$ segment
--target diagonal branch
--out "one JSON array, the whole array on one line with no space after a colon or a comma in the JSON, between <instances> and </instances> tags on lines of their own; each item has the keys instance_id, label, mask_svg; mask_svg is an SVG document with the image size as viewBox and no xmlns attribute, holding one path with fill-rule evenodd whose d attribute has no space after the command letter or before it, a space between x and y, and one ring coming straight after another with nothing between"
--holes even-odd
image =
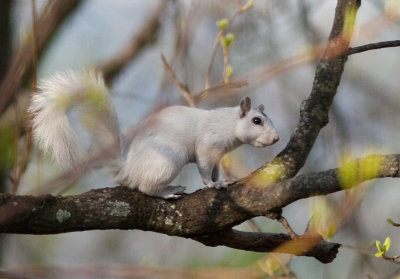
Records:
<instances>
[{"instance_id":1,"label":"diagonal branch","mask_svg":"<svg viewBox=\"0 0 400 279\"><path fill-rule=\"evenodd\" d=\"M161 26L161 22L162 16L166 9L166 7L169 1L161 0L159 4L142 26L137 34L133 37L131 39L117 55L111 59L97 66L97 69L103 73L104 77L108 83L123 70L126 65L131 62L136 57L148 46L152 44L157 40L158 32Z\"/></svg>"},{"instance_id":2,"label":"diagonal branch","mask_svg":"<svg viewBox=\"0 0 400 279\"><path fill-rule=\"evenodd\" d=\"M360 1L354 0L338 0L335 14L334 21L327 46L317 66L312 89L309 98L302 103L300 110L300 119L287 145L276 157L271 163L267 163L251 175L242 181L248 183L256 183L260 175L271 174L271 183L292 177L302 168L309 154L320 131L328 122L328 114L339 85L347 58L345 55L337 55L348 49L350 40L352 34L356 13L360 5Z\"/></svg>"},{"instance_id":3,"label":"diagonal branch","mask_svg":"<svg viewBox=\"0 0 400 279\"><path fill-rule=\"evenodd\" d=\"M186 101L190 107L196 107L196 102L193 95L192 94L184 85L182 85L178 78L172 69L169 65L166 59L163 54L161 54L161 58L163 63L164 69L170 74L171 78L174 82L176 86L179 90L181 94Z\"/></svg>"}]
</instances>

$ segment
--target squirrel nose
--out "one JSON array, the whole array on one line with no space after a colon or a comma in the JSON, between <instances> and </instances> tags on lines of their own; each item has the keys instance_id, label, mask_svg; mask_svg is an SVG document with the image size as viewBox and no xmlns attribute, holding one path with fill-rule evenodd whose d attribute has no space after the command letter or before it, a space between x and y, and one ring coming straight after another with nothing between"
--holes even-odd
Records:
<instances>
[{"instance_id":1,"label":"squirrel nose","mask_svg":"<svg viewBox=\"0 0 400 279\"><path fill-rule=\"evenodd\" d=\"M272 140L273 144L277 142L278 140L279 142L279 136L277 135L273 137Z\"/></svg>"}]
</instances>

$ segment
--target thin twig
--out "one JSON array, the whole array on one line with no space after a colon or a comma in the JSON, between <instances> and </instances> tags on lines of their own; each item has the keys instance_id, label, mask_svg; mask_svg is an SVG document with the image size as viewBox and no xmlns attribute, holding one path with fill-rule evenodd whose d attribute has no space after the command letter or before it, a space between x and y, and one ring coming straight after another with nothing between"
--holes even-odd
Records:
<instances>
[{"instance_id":1,"label":"thin twig","mask_svg":"<svg viewBox=\"0 0 400 279\"><path fill-rule=\"evenodd\" d=\"M400 224L398 223L393 222L389 217L387 220L388 223L395 227L400 227Z\"/></svg>"},{"instance_id":2,"label":"thin twig","mask_svg":"<svg viewBox=\"0 0 400 279\"><path fill-rule=\"evenodd\" d=\"M19 90L29 76L32 63L32 45L33 43L30 37L19 49L14 55L6 74L0 85L0 115L4 113L13 100L14 100L24 91ZM47 5L43 8L43 11L37 21L37 30L36 34L38 42L38 53L41 54L63 21L79 4L83 2L82 0L65 0L63 1L49 1Z\"/></svg>"},{"instance_id":3,"label":"thin twig","mask_svg":"<svg viewBox=\"0 0 400 279\"><path fill-rule=\"evenodd\" d=\"M223 90L228 89L232 89L236 88L237 89L248 85L248 82L244 80L240 81L237 81L215 86L211 88L208 88L194 95L197 97L195 98L201 100L205 98L210 94L213 94L217 92L221 92Z\"/></svg>"},{"instance_id":4,"label":"thin twig","mask_svg":"<svg viewBox=\"0 0 400 279\"><path fill-rule=\"evenodd\" d=\"M172 69L171 68L167 62L166 59L163 54L161 54L161 58L165 69L170 75L172 79L176 85L179 90L181 94L184 98L188 104L188 105L192 107L196 107L196 103L192 94L186 87L182 85Z\"/></svg>"},{"instance_id":5,"label":"thin twig","mask_svg":"<svg viewBox=\"0 0 400 279\"><path fill-rule=\"evenodd\" d=\"M243 12L243 11L240 6L236 11L231 17L228 21L227 26L223 29L218 32L216 37L214 41L211 57L208 69L207 74L205 85L205 88L206 90L210 88L211 72L214 62L217 49L218 45L223 34L226 29L234 19L236 16Z\"/></svg>"},{"instance_id":6,"label":"thin twig","mask_svg":"<svg viewBox=\"0 0 400 279\"><path fill-rule=\"evenodd\" d=\"M192 63L189 54L190 45L193 43L193 39L199 27L199 9L201 4L201 0L191 1L191 4L186 15L182 15L181 3L172 0L174 12L172 16L174 20L175 28L177 31L175 35L175 40L173 49L173 53L168 55L170 67L176 69L179 67L184 69L181 77L183 80L193 68L190 64ZM157 101L153 105L153 111L171 105L170 98L172 82L168 74L164 71L159 85Z\"/></svg>"},{"instance_id":7,"label":"thin twig","mask_svg":"<svg viewBox=\"0 0 400 279\"><path fill-rule=\"evenodd\" d=\"M389 257L385 255L382 255L382 257L384 260L391 261L396 264L400 265L400 262L396 261L396 260L400 258L400 255L396 255L396 256Z\"/></svg>"},{"instance_id":8,"label":"thin twig","mask_svg":"<svg viewBox=\"0 0 400 279\"><path fill-rule=\"evenodd\" d=\"M259 226L257 225L253 219L249 219L248 221L247 219L247 223L250 227L253 232L261 232L261 230Z\"/></svg>"},{"instance_id":9,"label":"thin twig","mask_svg":"<svg viewBox=\"0 0 400 279\"><path fill-rule=\"evenodd\" d=\"M210 88L210 84L211 74L212 67L214 63L216 52L218 44L224 32L224 30L220 30L217 35L214 42L212 52L210 61L208 69L207 74L205 85L205 89L206 89Z\"/></svg>"},{"instance_id":10,"label":"thin twig","mask_svg":"<svg viewBox=\"0 0 400 279\"><path fill-rule=\"evenodd\" d=\"M33 94L32 95L36 93L37 89L37 74L38 54L38 41L36 32L37 28L36 6L36 4L35 0L31 0L32 5L31 9L32 25L32 38L33 42L32 47L33 54L32 55L32 61L33 65L32 70L32 90Z\"/></svg>"},{"instance_id":11,"label":"thin twig","mask_svg":"<svg viewBox=\"0 0 400 279\"><path fill-rule=\"evenodd\" d=\"M282 216L281 216L276 220L280 222L287 232L291 237L293 239L294 239L299 236L293 231L293 230L289 224L286 218Z\"/></svg>"},{"instance_id":12,"label":"thin twig","mask_svg":"<svg viewBox=\"0 0 400 279\"><path fill-rule=\"evenodd\" d=\"M358 252L365 255L370 256L374 256L371 252L365 249L362 249L356 246L354 246L346 244L341 244L341 247L344 248L350 249Z\"/></svg>"},{"instance_id":13,"label":"thin twig","mask_svg":"<svg viewBox=\"0 0 400 279\"><path fill-rule=\"evenodd\" d=\"M15 129L14 136L15 134L14 141L14 150L15 162L14 160L12 175L10 176L11 184L12 182L11 194L16 194L18 182L16 180L18 176L19 178L19 165L18 161L19 147L19 141L21 134L20 123L20 118L18 112L18 99L14 106L15 118Z\"/></svg>"},{"instance_id":14,"label":"thin twig","mask_svg":"<svg viewBox=\"0 0 400 279\"><path fill-rule=\"evenodd\" d=\"M179 20L176 20L176 29L180 31L176 35L174 49L174 53L170 56L169 63L171 68L174 68L175 65L179 63L179 59L183 61L187 60L188 53L190 44L194 43L192 39L195 34L196 30L200 26L193 23L198 21L198 14L199 6L202 0L192 1L188 13L182 21L182 23L179 22ZM161 83L160 88L164 88L167 86L165 76L163 76ZM175 8L176 11L175 18L179 18L180 16L178 7ZM181 66L184 64L180 62ZM177 5L179 4L175 3Z\"/></svg>"},{"instance_id":15,"label":"thin twig","mask_svg":"<svg viewBox=\"0 0 400 279\"><path fill-rule=\"evenodd\" d=\"M105 79L107 83L110 83L116 75L118 75L123 68L141 53L143 49L156 41L161 24L162 15L166 9L167 1L162 0L159 5L154 11L148 18L138 31L116 56L109 60L97 66L96 68L103 73Z\"/></svg>"},{"instance_id":16,"label":"thin twig","mask_svg":"<svg viewBox=\"0 0 400 279\"><path fill-rule=\"evenodd\" d=\"M27 131L25 137L25 153L20 164L17 158L14 166L14 168L12 181L13 185L11 191L12 194L16 194L20 182L23 174L26 170L29 161L30 161L32 146L32 127L29 121L27 125ZM37 74L38 52L38 47L37 30L36 5L36 1L32 0L31 3L32 29L32 92L32 97L36 93L37 89ZM16 141L16 149L18 153L19 128L17 128L18 134ZM18 154L16 154L17 157L18 159ZM17 108L16 111L17 114Z\"/></svg>"},{"instance_id":17,"label":"thin twig","mask_svg":"<svg viewBox=\"0 0 400 279\"><path fill-rule=\"evenodd\" d=\"M367 51L372 50L380 49L384 48L395 47L399 47L400 45L400 40L395 40L391 41L387 41L375 43L368 44L356 47L350 48L348 49L347 54L348 55L350 55Z\"/></svg>"},{"instance_id":18,"label":"thin twig","mask_svg":"<svg viewBox=\"0 0 400 279\"><path fill-rule=\"evenodd\" d=\"M223 80L224 85L225 84L229 82L229 78L227 72L228 64L229 64L228 60L229 58L228 53L228 49L229 48L225 47L223 49L223 62L224 68L222 76Z\"/></svg>"}]
</instances>

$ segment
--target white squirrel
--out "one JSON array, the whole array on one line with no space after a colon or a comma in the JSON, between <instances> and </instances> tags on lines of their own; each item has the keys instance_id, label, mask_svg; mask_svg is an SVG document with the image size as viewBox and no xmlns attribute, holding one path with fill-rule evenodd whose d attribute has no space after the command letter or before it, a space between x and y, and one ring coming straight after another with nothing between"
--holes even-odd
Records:
<instances>
[{"instance_id":1,"label":"white squirrel","mask_svg":"<svg viewBox=\"0 0 400 279\"><path fill-rule=\"evenodd\" d=\"M258 147L265 147L278 141L279 137L271 121L264 112L264 105L251 108L251 99L247 97L242 100L239 106L206 110L182 106L173 106L165 108L153 114L141 122L135 130L126 159L122 159L119 128L108 90L101 74L91 70L60 73L39 83L39 91L33 98L29 111L33 114L32 125L34 140L41 150L50 153L52 157L59 165L71 167L83 160L88 153L79 143L76 134L70 125L66 112L72 107L77 106L81 111L84 126L88 129L94 149L99 150L109 147L107 160L113 168L115 182L134 188L148 195L166 199L177 198L184 193L185 186L168 186L187 163L196 163L204 184L208 187L222 188L227 186L227 181L218 180L218 164L225 154L243 144L248 144Z\"/></svg>"}]
</instances>

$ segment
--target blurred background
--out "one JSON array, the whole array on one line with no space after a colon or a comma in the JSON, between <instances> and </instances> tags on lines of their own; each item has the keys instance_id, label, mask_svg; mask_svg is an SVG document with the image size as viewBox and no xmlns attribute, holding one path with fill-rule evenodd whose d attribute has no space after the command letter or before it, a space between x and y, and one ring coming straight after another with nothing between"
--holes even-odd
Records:
<instances>
[{"instance_id":1,"label":"blurred background","mask_svg":"<svg viewBox=\"0 0 400 279\"><path fill-rule=\"evenodd\" d=\"M151 0L145 1L109 0L55 1L2 0L0 10L2 19L1 76L4 83L15 62L27 45L32 46L32 6L34 2L38 36L57 23L40 25L40 17L53 12L56 5L71 6L63 16L56 17L59 27L38 45L37 79L46 78L59 71L95 67L103 71L108 82L122 131L127 131L150 112L171 104L187 104L168 72L164 70L161 54L165 56L171 68L182 84L195 94L204 91L208 78L211 89L224 83L224 54L217 39L220 28L215 23L225 18L230 22L221 36L232 33L234 38L225 55L233 71L228 82L247 81L248 85L234 88L227 86L209 93L195 104L203 109L237 105L244 96L250 96L255 104L262 103L280 135L279 143L261 150L246 145L236 150L226 160L226 165L235 176L242 177L272 158L285 146L298 120L301 101L307 98L311 90L316 63L312 50L326 42L331 28L336 4L335 0L254 0L252 7L238 11L249 2L233 0ZM90 231L47 236L1 235L0 264L4 278L366 278L395 278L400 272L397 264L374 257L376 240L384 240L388 235L392 240L391 254L400 255L400 231L386 222L387 217L400 221L400 188L398 179L378 179L347 192L299 201L287 206L283 213L297 233L303 233L311 216L315 219L323 236L345 245L333 263L324 265L314 259L239 251L225 247L211 248L191 240L142 231ZM301 173L310 173L337 167L346 157L358 157L374 153L400 153L400 131L399 127L400 115L400 48L389 48L356 54L349 57L327 126L322 131ZM27 70L14 94L14 101L2 107L0 123L1 179L2 191L33 195L45 192L76 194L92 189L112 186L107 173L101 170L90 171L70 187L62 189L42 188L63 171L33 148L22 172L16 169L17 163L24 160L15 155L25 152L22 136L27 117L24 111L29 103L34 72ZM363 2L358 12L355 31L351 45L356 46L374 42L400 39L400 0L371 0ZM195 165L188 165L172 184L188 186L188 193L203 187ZM264 232L284 232L279 223L263 218L255 218L254 223ZM74 112L70 113L71 120L85 142L85 135ZM251 230L252 226L247 223L240 225L241 230ZM210 68L211 56L216 57Z\"/></svg>"}]
</instances>

